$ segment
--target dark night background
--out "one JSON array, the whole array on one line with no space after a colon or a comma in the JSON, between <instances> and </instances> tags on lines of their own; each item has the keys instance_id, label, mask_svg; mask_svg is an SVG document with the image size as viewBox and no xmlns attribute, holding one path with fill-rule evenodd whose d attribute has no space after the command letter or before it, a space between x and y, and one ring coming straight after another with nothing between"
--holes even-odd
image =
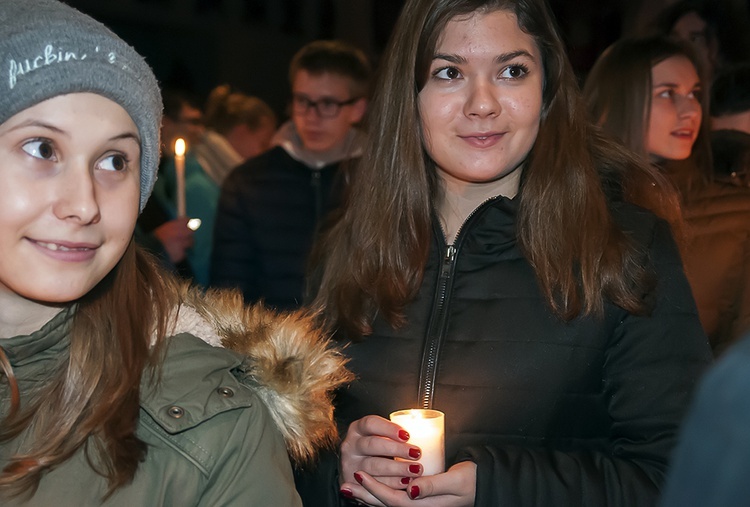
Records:
<instances>
[{"instance_id":1,"label":"dark night background","mask_svg":"<svg viewBox=\"0 0 750 507\"><path fill-rule=\"evenodd\" d=\"M227 83L246 93L258 96L266 101L283 117L288 94L287 65L294 52L305 43L318 38L340 38L359 45L376 63L404 0L65 0L70 4L100 20L133 45L149 61L162 85L187 89L203 98L215 85ZM583 78L600 52L621 35L643 32L660 7L674 0L548 0L556 16L568 48L569 56L578 75ZM746 0L713 0L746 12Z\"/></svg>"}]
</instances>

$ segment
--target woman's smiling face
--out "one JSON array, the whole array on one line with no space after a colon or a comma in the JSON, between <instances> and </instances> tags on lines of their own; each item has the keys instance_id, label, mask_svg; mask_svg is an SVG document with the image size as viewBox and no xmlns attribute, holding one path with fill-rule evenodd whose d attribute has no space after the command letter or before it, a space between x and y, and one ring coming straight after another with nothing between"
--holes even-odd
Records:
<instances>
[{"instance_id":1,"label":"woman's smiling face","mask_svg":"<svg viewBox=\"0 0 750 507\"><path fill-rule=\"evenodd\" d=\"M85 295L109 273L121 258L131 239L139 211L140 173L140 142L136 126L126 111L115 102L96 94L78 93L54 97L18 113L0 126L0 176L4 188L0 202L0 301L8 305L17 297L43 304L72 302Z\"/></svg>"},{"instance_id":2,"label":"woman's smiling face","mask_svg":"<svg viewBox=\"0 0 750 507\"><path fill-rule=\"evenodd\" d=\"M497 180L512 172L522 164L535 142L539 129L542 108L543 66L540 53L533 38L521 30L514 14L508 11L479 12L454 18L446 26L438 42L430 67L428 80L419 94L419 107L426 150L438 168L441 177L460 182L480 183Z\"/></svg>"}]
</instances>

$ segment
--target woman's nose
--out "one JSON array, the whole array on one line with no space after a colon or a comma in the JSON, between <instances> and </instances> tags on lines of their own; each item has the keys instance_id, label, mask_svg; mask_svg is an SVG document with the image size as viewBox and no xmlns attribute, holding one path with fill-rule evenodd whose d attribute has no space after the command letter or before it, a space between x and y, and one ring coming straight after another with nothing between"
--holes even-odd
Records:
<instances>
[{"instance_id":1,"label":"woman's nose","mask_svg":"<svg viewBox=\"0 0 750 507\"><path fill-rule=\"evenodd\" d=\"M702 115L702 111L700 102L695 98L691 96L683 96L678 99L678 109L680 116L685 117L697 117L700 119Z\"/></svg>"},{"instance_id":2,"label":"woman's nose","mask_svg":"<svg viewBox=\"0 0 750 507\"><path fill-rule=\"evenodd\" d=\"M71 164L62 171L59 182L55 190L57 193L54 208L55 215L61 220L72 220L83 225L99 222L100 216L100 210L97 198L95 181L90 169L83 164Z\"/></svg>"},{"instance_id":3,"label":"woman's nose","mask_svg":"<svg viewBox=\"0 0 750 507\"><path fill-rule=\"evenodd\" d=\"M501 109L497 94L497 88L488 82L483 80L472 84L465 108L465 111L468 116L485 117L498 115Z\"/></svg>"}]
</instances>

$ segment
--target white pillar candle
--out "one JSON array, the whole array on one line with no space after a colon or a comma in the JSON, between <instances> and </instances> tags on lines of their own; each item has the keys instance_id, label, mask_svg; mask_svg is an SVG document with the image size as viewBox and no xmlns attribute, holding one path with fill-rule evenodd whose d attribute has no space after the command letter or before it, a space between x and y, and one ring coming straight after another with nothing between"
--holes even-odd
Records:
<instances>
[{"instance_id":1,"label":"white pillar candle","mask_svg":"<svg viewBox=\"0 0 750 507\"><path fill-rule=\"evenodd\" d=\"M175 142L174 150L175 154L176 188L177 217L186 217L185 186L185 161L186 143L182 138L178 138Z\"/></svg>"},{"instance_id":2,"label":"white pillar candle","mask_svg":"<svg viewBox=\"0 0 750 507\"><path fill-rule=\"evenodd\" d=\"M421 450L421 458L417 461L423 465L423 475L434 475L445 471L444 430L444 414L438 410L408 409L394 412L390 414L390 420L400 426L410 434L409 443L418 446Z\"/></svg>"}]
</instances>

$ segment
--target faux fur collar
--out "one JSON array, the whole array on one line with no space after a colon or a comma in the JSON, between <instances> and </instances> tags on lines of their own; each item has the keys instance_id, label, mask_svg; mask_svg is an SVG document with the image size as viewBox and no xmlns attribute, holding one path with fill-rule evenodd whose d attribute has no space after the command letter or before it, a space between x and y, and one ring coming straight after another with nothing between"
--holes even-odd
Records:
<instances>
[{"instance_id":1,"label":"faux fur collar","mask_svg":"<svg viewBox=\"0 0 750 507\"><path fill-rule=\"evenodd\" d=\"M224 291L209 291L205 294L193 289L185 289L180 307L174 320L170 334L188 332L215 346L223 346L245 355L249 360L248 374L259 387L258 393L268 407L276 424L284 436L290 456L298 464L311 461L319 448L333 445L337 440L337 432L333 417L332 393L336 388L352 380L352 375L345 367L346 360L330 341L314 324L311 317L301 312L291 313L277 313L260 305L244 306L239 293Z\"/></svg>"}]
</instances>

